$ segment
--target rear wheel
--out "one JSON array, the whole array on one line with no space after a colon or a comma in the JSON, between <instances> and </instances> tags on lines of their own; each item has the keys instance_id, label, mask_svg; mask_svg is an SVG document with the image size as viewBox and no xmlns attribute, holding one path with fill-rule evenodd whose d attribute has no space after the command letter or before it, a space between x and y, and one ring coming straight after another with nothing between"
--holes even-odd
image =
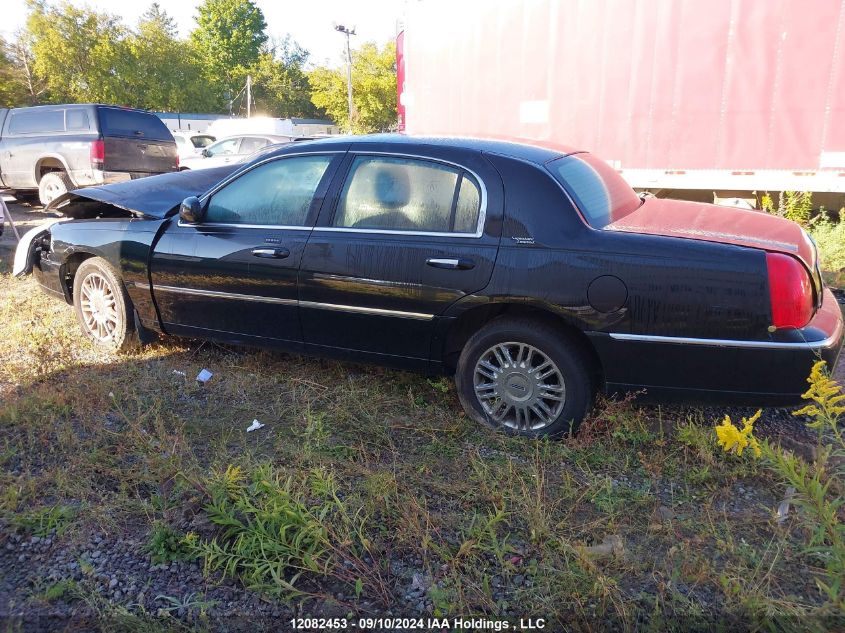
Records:
<instances>
[{"instance_id":1,"label":"rear wheel","mask_svg":"<svg viewBox=\"0 0 845 633\"><path fill-rule=\"evenodd\" d=\"M463 406L473 419L499 431L530 437L555 436L574 431L586 415L594 395L589 358L578 341L547 324L524 319L500 318L490 323L469 339L461 354L456 373L457 392Z\"/></svg>"},{"instance_id":2,"label":"rear wheel","mask_svg":"<svg viewBox=\"0 0 845 633\"><path fill-rule=\"evenodd\" d=\"M132 311L131 301L119 276L112 266L103 258L95 257L84 261L79 267L74 278L73 297L76 315L81 328L86 337L99 347L117 351L125 351L135 346L134 323L130 318Z\"/></svg>"},{"instance_id":3,"label":"rear wheel","mask_svg":"<svg viewBox=\"0 0 845 633\"><path fill-rule=\"evenodd\" d=\"M46 206L51 201L69 191L73 186L69 178L65 172L61 171L54 171L44 174L39 182L39 199L42 205Z\"/></svg>"}]
</instances>

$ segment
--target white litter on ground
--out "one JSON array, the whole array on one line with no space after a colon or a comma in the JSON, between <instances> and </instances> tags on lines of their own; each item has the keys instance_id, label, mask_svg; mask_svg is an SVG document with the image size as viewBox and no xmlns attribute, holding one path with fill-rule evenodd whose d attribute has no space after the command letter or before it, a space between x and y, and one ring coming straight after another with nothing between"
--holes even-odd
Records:
<instances>
[{"instance_id":1,"label":"white litter on ground","mask_svg":"<svg viewBox=\"0 0 845 633\"><path fill-rule=\"evenodd\" d=\"M250 432L263 428L265 425L261 423L256 419L254 419L251 425L247 428L247 432Z\"/></svg>"},{"instance_id":2,"label":"white litter on ground","mask_svg":"<svg viewBox=\"0 0 845 633\"><path fill-rule=\"evenodd\" d=\"M202 369L199 373L196 378L197 381L203 384L207 382L212 378L213 374L212 372L206 369Z\"/></svg>"}]
</instances>

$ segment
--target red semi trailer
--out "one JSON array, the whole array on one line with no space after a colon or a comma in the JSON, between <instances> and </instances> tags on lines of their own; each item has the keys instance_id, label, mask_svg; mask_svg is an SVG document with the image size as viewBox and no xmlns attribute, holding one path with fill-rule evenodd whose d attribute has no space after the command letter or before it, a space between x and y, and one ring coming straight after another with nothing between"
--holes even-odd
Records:
<instances>
[{"instance_id":1,"label":"red semi trailer","mask_svg":"<svg viewBox=\"0 0 845 633\"><path fill-rule=\"evenodd\" d=\"M397 39L400 128L412 134L487 136L554 142L586 149L604 158L638 189L736 192L795 190L834 194L841 205L845 191L845 0L492 0L461 2L425 0L408 3L404 30Z\"/></svg>"}]
</instances>

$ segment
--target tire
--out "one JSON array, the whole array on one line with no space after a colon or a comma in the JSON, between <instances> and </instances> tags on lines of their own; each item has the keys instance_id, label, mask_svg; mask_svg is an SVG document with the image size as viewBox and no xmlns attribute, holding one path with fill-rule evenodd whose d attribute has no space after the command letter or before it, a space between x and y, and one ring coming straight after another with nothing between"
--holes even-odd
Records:
<instances>
[{"instance_id":1,"label":"tire","mask_svg":"<svg viewBox=\"0 0 845 633\"><path fill-rule=\"evenodd\" d=\"M593 366L589 355L580 341L543 322L528 319L501 317L487 324L466 342L459 359L455 377L458 395L462 405L471 418L497 431L528 437L555 437L575 431L586 415L594 397Z\"/></svg>"},{"instance_id":2,"label":"tire","mask_svg":"<svg viewBox=\"0 0 845 633\"><path fill-rule=\"evenodd\" d=\"M42 205L47 206L52 200L74 188L67 174L63 171L53 171L44 174L39 182L38 196Z\"/></svg>"},{"instance_id":3,"label":"tire","mask_svg":"<svg viewBox=\"0 0 845 633\"><path fill-rule=\"evenodd\" d=\"M93 257L83 261L77 270L73 282L73 299L76 316L83 333L95 346L111 351L127 351L137 346L135 331L132 304L124 285L117 272L105 259Z\"/></svg>"}]
</instances>

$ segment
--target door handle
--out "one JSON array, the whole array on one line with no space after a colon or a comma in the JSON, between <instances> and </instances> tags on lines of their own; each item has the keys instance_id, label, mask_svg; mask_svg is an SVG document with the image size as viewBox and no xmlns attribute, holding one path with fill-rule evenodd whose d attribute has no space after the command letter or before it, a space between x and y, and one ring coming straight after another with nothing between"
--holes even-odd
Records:
<instances>
[{"instance_id":1,"label":"door handle","mask_svg":"<svg viewBox=\"0 0 845 633\"><path fill-rule=\"evenodd\" d=\"M466 258L429 258L425 261L427 265L437 268L447 269L468 270L474 268L475 264L473 260Z\"/></svg>"},{"instance_id":2,"label":"door handle","mask_svg":"<svg viewBox=\"0 0 845 633\"><path fill-rule=\"evenodd\" d=\"M256 257L281 259L286 258L291 254L288 248L254 248L251 252L252 255Z\"/></svg>"}]
</instances>

